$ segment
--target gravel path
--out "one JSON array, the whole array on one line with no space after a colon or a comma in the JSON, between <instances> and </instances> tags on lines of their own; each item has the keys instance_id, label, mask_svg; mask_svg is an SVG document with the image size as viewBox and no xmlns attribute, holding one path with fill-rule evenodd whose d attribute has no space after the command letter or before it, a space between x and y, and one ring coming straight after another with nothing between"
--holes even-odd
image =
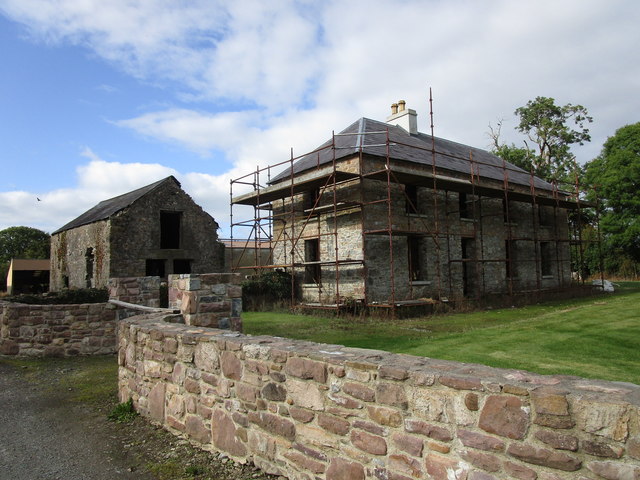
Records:
<instances>
[{"instance_id":1,"label":"gravel path","mask_svg":"<svg viewBox=\"0 0 640 480\"><path fill-rule=\"evenodd\" d=\"M82 406L65 401L64 396L50 388L44 388L24 380L19 369L0 362L0 480L75 480L150 479L155 478L141 472L129 471L132 462L127 453L122 451L104 419Z\"/></svg>"}]
</instances>

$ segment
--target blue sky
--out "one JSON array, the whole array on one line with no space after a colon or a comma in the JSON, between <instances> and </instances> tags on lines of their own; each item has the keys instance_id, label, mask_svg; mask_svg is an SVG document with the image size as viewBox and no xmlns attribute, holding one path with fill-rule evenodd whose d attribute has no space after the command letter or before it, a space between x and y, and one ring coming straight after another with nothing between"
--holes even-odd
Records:
<instances>
[{"instance_id":1,"label":"blue sky","mask_svg":"<svg viewBox=\"0 0 640 480\"><path fill-rule=\"evenodd\" d=\"M573 150L581 163L599 154L603 141L621 126L639 121L640 101L640 3L634 0L550 0L528 1L415 0L277 1L152 0L136 2L125 0L0 0L0 162L0 229L20 224L53 231L100 201L174 174L189 194L221 223L223 236L228 235L228 179L288 158L291 147L297 155L311 149L362 116L385 120L393 102L403 99L418 112L419 130L428 131L428 88L434 88L435 135L482 148L489 147L488 125L504 118L504 141L521 143L512 111L537 96L553 96L558 103L584 104L594 118L591 144Z\"/></svg>"}]
</instances>

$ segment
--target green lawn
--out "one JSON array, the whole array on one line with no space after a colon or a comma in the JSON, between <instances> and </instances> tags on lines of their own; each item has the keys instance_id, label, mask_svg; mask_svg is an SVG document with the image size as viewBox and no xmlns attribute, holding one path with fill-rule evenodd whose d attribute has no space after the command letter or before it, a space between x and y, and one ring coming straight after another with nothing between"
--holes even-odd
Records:
<instances>
[{"instance_id":1,"label":"green lawn","mask_svg":"<svg viewBox=\"0 0 640 480\"><path fill-rule=\"evenodd\" d=\"M640 282L621 282L618 291L614 294L516 308L398 320L322 317L281 313L249 312L243 313L244 333L256 335L271 335L430 357L483 364L498 367L523 369L544 374L568 374L591 378L625 381L640 384Z\"/></svg>"}]
</instances>

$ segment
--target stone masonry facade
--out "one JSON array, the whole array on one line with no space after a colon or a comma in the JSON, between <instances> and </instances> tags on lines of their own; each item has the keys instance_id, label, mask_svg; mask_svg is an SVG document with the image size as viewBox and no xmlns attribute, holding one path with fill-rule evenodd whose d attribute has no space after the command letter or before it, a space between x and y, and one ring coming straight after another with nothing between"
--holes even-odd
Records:
<instances>
[{"instance_id":1,"label":"stone masonry facade","mask_svg":"<svg viewBox=\"0 0 640 480\"><path fill-rule=\"evenodd\" d=\"M120 307L107 303L68 305L34 305L0 302L0 355L12 355L41 357L112 354L116 352L117 321L140 314L139 310ZM169 276L169 296L173 299L170 307L181 312L176 317L189 326L214 326L220 329L241 331L242 291L240 274L173 275ZM127 277L109 279L109 298L145 307L158 308L160 304L160 277Z\"/></svg>"},{"instance_id":2,"label":"stone masonry facade","mask_svg":"<svg viewBox=\"0 0 640 480\"><path fill-rule=\"evenodd\" d=\"M0 354L39 357L113 354L116 350L116 331L115 306L106 303L67 305L30 305L5 302L0 302Z\"/></svg>"},{"instance_id":3,"label":"stone masonry facade","mask_svg":"<svg viewBox=\"0 0 640 480\"><path fill-rule=\"evenodd\" d=\"M53 233L51 240L51 260L50 291L58 291L64 288L106 287L110 278L160 276L166 279L169 274L180 273L204 273L224 270L224 245L217 241L217 222L207 213L174 181L167 180L122 210L107 218Z\"/></svg>"},{"instance_id":4,"label":"stone masonry facade","mask_svg":"<svg viewBox=\"0 0 640 480\"><path fill-rule=\"evenodd\" d=\"M160 425L205 449L223 452L239 462L251 462L267 472L298 480L399 480L422 479L451 480L640 480L640 386L563 376L547 376L418 357L262 336L258 337L164 322L162 314L129 318L119 323L119 394L122 402L132 398L138 411Z\"/></svg>"},{"instance_id":5,"label":"stone masonry facade","mask_svg":"<svg viewBox=\"0 0 640 480\"><path fill-rule=\"evenodd\" d=\"M427 187L415 187L415 205L407 207L407 190L411 187L401 184L391 184L389 201L371 203L387 195L387 182L363 179L338 185L335 192L328 188L319 194L314 213L309 193L301 193L274 205L274 216L287 222L274 222L274 265L296 264L295 273L299 297L304 302L334 303L337 295L341 301L352 299L374 304L391 301L392 283L396 301L446 297L456 299L532 291L558 290L571 285L571 268L567 211L553 206L463 194L455 191L436 191ZM304 265L308 261L318 261L317 272L320 282L313 281ZM317 241L317 254L311 259L307 244ZM336 282L336 259L339 264L339 281ZM394 232L391 241L387 232L390 227Z\"/></svg>"}]
</instances>

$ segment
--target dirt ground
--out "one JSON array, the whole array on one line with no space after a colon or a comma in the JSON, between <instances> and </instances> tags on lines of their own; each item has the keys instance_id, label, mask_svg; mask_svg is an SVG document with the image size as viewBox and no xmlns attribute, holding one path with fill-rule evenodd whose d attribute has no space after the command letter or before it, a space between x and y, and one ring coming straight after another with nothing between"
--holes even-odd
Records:
<instances>
[{"instance_id":1,"label":"dirt ground","mask_svg":"<svg viewBox=\"0 0 640 480\"><path fill-rule=\"evenodd\" d=\"M152 425L140 416L127 423L117 423L106 418L116 404L115 388L106 389L108 393L92 395L90 399L79 400L78 391L73 379L82 373L84 362L72 359L32 362L13 361L0 356L0 480L100 480L123 479L157 480L274 480L283 478L264 474L251 465L237 465L223 455L194 449L188 442Z\"/></svg>"}]
</instances>

